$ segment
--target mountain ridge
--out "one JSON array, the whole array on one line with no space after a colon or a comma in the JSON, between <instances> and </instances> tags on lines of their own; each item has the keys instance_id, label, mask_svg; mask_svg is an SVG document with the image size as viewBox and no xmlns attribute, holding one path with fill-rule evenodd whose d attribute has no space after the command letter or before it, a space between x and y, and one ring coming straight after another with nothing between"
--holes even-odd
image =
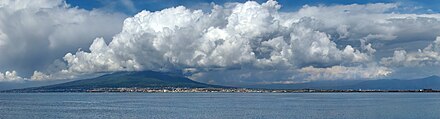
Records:
<instances>
[{"instance_id":1,"label":"mountain ridge","mask_svg":"<svg viewBox=\"0 0 440 119\"><path fill-rule=\"evenodd\" d=\"M2 92L83 92L89 90L100 88L154 88L158 89L165 88L233 88L225 86L207 84L194 81L178 74L149 71L140 71L136 72L117 72L104 75L94 78L79 80L57 84L44 86L20 89L8 90ZM408 90L431 89L440 89L440 77L434 75L428 77L408 80L396 79L361 80L347 80L325 81L319 81L295 84L277 84L255 85L250 85L240 86L243 88L268 89L312 89L335 90L356 90L360 89L371 90Z\"/></svg>"}]
</instances>

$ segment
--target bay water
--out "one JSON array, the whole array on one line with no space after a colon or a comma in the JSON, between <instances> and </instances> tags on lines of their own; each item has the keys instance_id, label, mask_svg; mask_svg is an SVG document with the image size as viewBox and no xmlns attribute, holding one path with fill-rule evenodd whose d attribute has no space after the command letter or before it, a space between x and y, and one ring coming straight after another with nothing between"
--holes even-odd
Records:
<instances>
[{"instance_id":1,"label":"bay water","mask_svg":"<svg viewBox=\"0 0 440 119\"><path fill-rule=\"evenodd\" d=\"M0 93L0 119L47 119L58 118L82 118L89 119L93 118L116 119L135 119L139 118L146 119L190 119L194 118L207 119L239 118L284 119L440 119L440 93Z\"/></svg>"}]
</instances>

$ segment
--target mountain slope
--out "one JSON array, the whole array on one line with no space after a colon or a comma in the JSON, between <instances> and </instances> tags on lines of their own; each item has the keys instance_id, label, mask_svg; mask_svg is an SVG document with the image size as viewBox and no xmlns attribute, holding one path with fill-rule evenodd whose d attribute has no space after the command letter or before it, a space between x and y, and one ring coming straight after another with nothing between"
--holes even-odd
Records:
<instances>
[{"instance_id":1,"label":"mountain slope","mask_svg":"<svg viewBox=\"0 0 440 119\"><path fill-rule=\"evenodd\" d=\"M80 80L58 84L46 86L31 88L22 89L14 90L12 91L19 92L28 92L49 91L47 92L56 91L80 91L92 89L97 88L135 88L133 87L142 88L162 88L166 87L183 88L205 88L209 87L216 88L225 88L221 86L206 84L194 81L183 76L175 74L149 71L143 71L141 72L121 72L110 74L104 75L96 78Z\"/></svg>"}]
</instances>

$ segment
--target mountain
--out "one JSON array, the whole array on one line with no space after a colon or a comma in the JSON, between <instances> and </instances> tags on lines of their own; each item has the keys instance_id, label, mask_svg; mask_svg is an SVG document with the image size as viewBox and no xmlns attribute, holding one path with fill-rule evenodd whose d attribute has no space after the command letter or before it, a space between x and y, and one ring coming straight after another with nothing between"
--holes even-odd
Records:
<instances>
[{"instance_id":1,"label":"mountain","mask_svg":"<svg viewBox=\"0 0 440 119\"><path fill-rule=\"evenodd\" d=\"M342 86L353 85L364 81L362 80L331 80L325 81L316 81L303 83L289 84L264 84L246 85L242 85L242 87L251 88L273 89L334 89Z\"/></svg>"},{"instance_id":2,"label":"mountain","mask_svg":"<svg viewBox=\"0 0 440 119\"><path fill-rule=\"evenodd\" d=\"M105 75L95 78L74 81L52 85L39 87L3 91L6 92L78 92L98 88L135 88L133 87L142 88L195 88L231 88L229 87L206 84L194 81L181 75L170 73L165 73L150 71L143 71L139 72L119 72ZM366 80L345 80L323 81L319 81L295 84L269 84L249 85L241 86L247 88L283 89L335 89L339 90L350 89L362 89L366 90L370 89L375 90L407 90L430 89L440 89L440 77L436 76L430 76L430 77L408 80L392 79Z\"/></svg>"},{"instance_id":3,"label":"mountain","mask_svg":"<svg viewBox=\"0 0 440 119\"><path fill-rule=\"evenodd\" d=\"M345 89L372 89L391 90L408 90L427 89L440 89L440 77L436 76L430 76L425 78L408 80L390 79L376 80L371 80L362 82L352 85L342 86L338 88Z\"/></svg>"},{"instance_id":4,"label":"mountain","mask_svg":"<svg viewBox=\"0 0 440 119\"><path fill-rule=\"evenodd\" d=\"M347 89L364 89L387 90L406 90L429 89L440 89L440 77L436 76L431 76L424 78L407 80L395 79L389 79L367 80L368 81L360 80L346 80L324 81L319 81L303 83L293 84L276 84L254 85L243 86L245 87L252 88L256 88L279 89L338 89L342 90Z\"/></svg>"},{"instance_id":5,"label":"mountain","mask_svg":"<svg viewBox=\"0 0 440 119\"><path fill-rule=\"evenodd\" d=\"M11 90L9 91L18 92L68 92L81 91L93 89L98 88L135 88L133 87L142 88L163 88L167 87L180 88L206 88L210 87L215 88L226 88L223 86L211 85L198 82L192 80L180 75L171 73L165 73L150 71L141 71L139 72L119 72L105 75L95 78L74 81L58 84L46 86L30 88Z\"/></svg>"}]
</instances>

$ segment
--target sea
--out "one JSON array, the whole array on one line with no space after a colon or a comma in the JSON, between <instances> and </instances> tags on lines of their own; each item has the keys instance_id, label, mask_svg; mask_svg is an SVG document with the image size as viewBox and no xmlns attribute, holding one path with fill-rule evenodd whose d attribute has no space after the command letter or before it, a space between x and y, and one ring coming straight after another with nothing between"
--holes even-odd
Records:
<instances>
[{"instance_id":1,"label":"sea","mask_svg":"<svg viewBox=\"0 0 440 119\"><path fill-rule=\"evenodd\" d=\"M51 119L72 118L93 119L97 118L106 119L440 119L440 93L0 93L0 119Z\"/></svg>"}]
</instances>

